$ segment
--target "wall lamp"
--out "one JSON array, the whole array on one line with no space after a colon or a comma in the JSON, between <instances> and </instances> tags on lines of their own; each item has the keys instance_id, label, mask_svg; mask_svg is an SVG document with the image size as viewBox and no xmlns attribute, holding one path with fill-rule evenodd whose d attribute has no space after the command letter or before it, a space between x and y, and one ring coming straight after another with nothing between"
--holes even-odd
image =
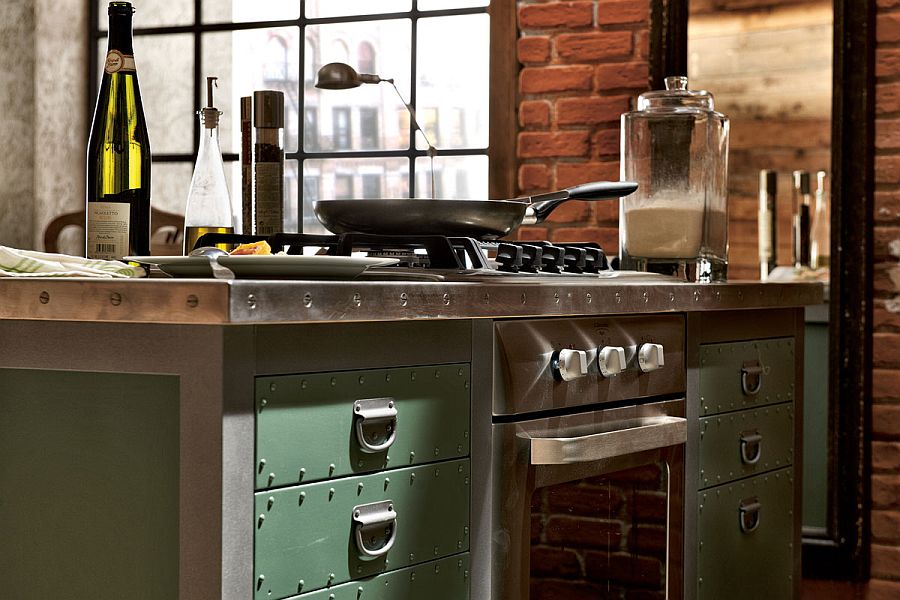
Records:
<instances>
[{"instance_id":1,"label":"wall lamp","mask_svg":"<svg viewBox=\"0 0 900 600\"><path fill-rule=\"evenodd\" d=\"M386 79L374 74L361 74L348 64L335 62L324 65L318 70L315 87L328 90L348 89L358 87L363 84L377 84L383 82L390 83L395 90L398 96L410 114L414 126L423 136L427 145L426 153L431 163L431 198L435 198L434 161L436 150L418 121L413 107L404 100L395 84L393 79Z\"/></svg>"}]
</instances>

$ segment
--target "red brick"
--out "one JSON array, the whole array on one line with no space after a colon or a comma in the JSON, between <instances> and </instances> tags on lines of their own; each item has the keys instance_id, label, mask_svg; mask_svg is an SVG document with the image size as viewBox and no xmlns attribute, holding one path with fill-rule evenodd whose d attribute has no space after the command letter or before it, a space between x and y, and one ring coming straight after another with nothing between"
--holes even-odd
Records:
<instances>
[{"instance_id":1,"label":"red brick","mask_svg":"<svg viewBox=\"0 0 900 600\"><path fill-rule=\"evenodd\" d=\"M890 191L876 191L874 195L874 216L876 224L891 224L900 223L900 190L894 190Z\"/></svg>"},{"instance_id":2,"label":"red brick","mask_svg":"<svg viewBox=\"0 0 900 600\"><path fill-rule=\"evenodd\" d=\"M880 8L888 8L900 6L900 0L876 0L876 5Z\"/></svg>"},{"instance_id":3,"label":"red brick","mask_svg":"<svg viewBox=\"0 0 900 600\"><path fill-rule=\"evenodd\" d=\"M900 227L880 226L874 227L873 243L873 250L876 260L886 260L890 262L896 262L900 251Z\"/></svg>"},{"instance_id":4,"label":"red brick","mask_svg":"<svg viewBox=\"0 0 900 600\"><path fill-rule=\"evenodd\" d=\"M606 486L597 486L567 483L549 488L547 498L549 511L556 513L602 517L616 512L622 504L623 498L617 489ZM586 207L587 203L579 202L569 202L562 206Z\"/></svg>"},{"instance_id":5,"label":"red brick","mask_svg":"<svg viewBox=\"0 0 900 600\"><path fill-rule=\"evenodd\" d=\"M577 34L561 34L556 40L556 48L558 57L568 62L591 62L616 58L622 58L631 56L633 48L633 37L631 32L622 31L608 32Z\"/></svg>"},{"instance_id":6,"label":"red brick","mask_svg":"<svg viewBox=\"0 0 900 600\"><path fill-rule=\"evenodd\" d=\"M644 522L649 521L661 522L665 523L668 516L668 498L666 492L658 491L635 491L629 503L632 514L640 520Z\"/></svg>"},{"instance_id":7,"label":"red brick","mask_svg":"<svg viewBox=\"0 0 900 600\"><path fill-rule=\"evenodd\" d=\"M900 542L900 512L896 511L890 511L876 510L871 512L871 528L873 539L877 542Z\"/></svg>"},{"instance_id":8,"label":"red brick","mask_svg":"<svg viewBox=\"0 0 900 600\"><path fill-rule=\"evenodd\" d=\"M641 30L636 33L635 45L637 57L645 60L649 58L649 50L650 46L649 37L649 30Z\"/></svg>"},{"instance_id":9,"label":"red brick","mask_svg":"<svg viewBox=\"0 0 900 600\"><path fill-rule=\"evenodd\" d=\"M608 598L606 586L592 583L577 581L549 580L541 580L535 579L530 582L529 600L594 600L600 598Z\"/></svg>"},{"instance_id":10,"label":"red brick","mask_svg":"<svg viewBox=\"0 0 900 600\"><path fill-rule=\"evenodd\" d=\"M875 156L875 179L876 183L891 183L895 184L900 183L900 156Z\"/></svg>"},{"instance_id":11,"label":"red brick","mask_svg":"<svg viewBox=\"0 0 900 600\"><path fill-rule=\"evenodd\" d=\"M873 579L868 584L865 596L865 600L897 600L900 596L900 581L883 581Z\"/></svg>"},{"instance_id":12,"label":"red brick","mask_svg":"<svg viewBox=\"0 0 900 600\"><path fill-rule=\"evenodd\" d=\"M628 23L643 23L649 21L649 11L650 3L645 0L616 0L610 1L609 0L599 3L598 10L597 21L599 25L623 24Z\"/></svg>"},{"instance_id":13,"label":"red brick","mask_svg":"<svg viewBox=\"0 0 900 600\"><path fill-rule=\"evenodd\" d=\"M879 149L893 149L900 148L900 120L892 119L877 119L875 126L875 146Z\"/></svg>"},{"instance_id":14,"label":"red brick","mask_svg":"<svg viewBox=\"0 0 900 600\"><path fill-rule=\"evenodd\" d=\"M540 541L543 531L543 518L539 515L532 515L531 520L531 539L532 543L536 543Z\"/></svg>"},{"instance_id":15,"label":"red brick","mask_svg":"<svg viewBox=\"0 0 900 600\"><path fill-rule=\"evenodd\" d=\"M526 36L518 39L517 46L518 58L521 63L539 63L549 61L551 55L550 48L550 38L545 36Z\"/></svg>"},{"instance_id":16,"label":"red brick","mask_svg":"<svg viewBox=\"0 0 900 600\"><path fill-rule=\"evenodd\" d=\"M568 547L583 547L606 548L611 545L617 548L621 542L622 536L621 523L611 520L576 517L552 516L547 520L544 531L547 541L551 543L563 543Z\"/></svg>"},{"instance_id":17,"label":"red brick","mask_svg":"<svg viewBox=\"0 0 900 600\"><path fill-rule=\"evenodd\" d=\"M554 209L554 210L547 219L547 222L563 224L580 224L585 225L589 222L591 215L590 205L586 202L576 201L572 201L563 204Z\"/></svg>"},{"instance_id":18,"label":"red brick","mask_svg":"<svg viewBox=\"0 0 900 600\"><path fill-rule=\"evenodd\" d=\"M593 2L555 2L546 4L528 5L520 7L518 13L520 29L538 29L558 27L572 28L589 26L593 25Z\"/></svg>"},{"instance_id":19,"label":"red brick","mask_svg":"<svg viewBox=\"0 0 900 600\"><path fill-rule=\"evenodd\" d=\"M518 134L518 157L523 158L562 157L585 157L589 151L589 133L585 131L567 131L554 133L544 132L523 132Z\"/></svg>"},{"instance_id":20,"label":"red brick","mask_svg":"<svg viewBox=\"0 0 900 600\"><path fill-rule=\"evenodd\" d=\"M578 556L574 551L551 547L541 546L531 548L531 576L539 576L565 578L578 577L582 576L582 571Z\"/></svg>"},{"instance_id":21,"label":"red brick","mask_svg":"<svg viewBox=\"0 0 900 600\"><path fill-rule=\"evenodd\" d=\"M883 369L873 369L872 374L872 397L878 399L900 399L900 371Z\"/></svg>"},{"instance_id":22,"label":"red brick","mask_svg":"<svg viewBox=\"0 0 900 600\"><path fill-rule=\"evenodd\" d=\"M620 153L620 129L616 126L615 128L603 129L593 132L591 141L593 150L592 157L618 157Z\"/></svg>"},{"instance_id":23,"label":"red brick","mask_svg":"<svg viewBox=\"0 0 900 600\"><path fill-rule=\"evenodd\" d=\"M620 471L605 477L614 482L633 484L637 484L645 487L648 486L655 488L660 485L662 474L662 469L655 464Z\"/></svg>"},{"instance_id":24,"label":"red brick","mask_svg":"<svg viewBox=\"0 0 900 600\"><path fill-rule=\"evenodd\" d=\"M519 80L520 90L523 94L533 94L551 92L587 90L592 89L592 68L585 65L575 66L541 67L527 67L522 69Z\"/></svg>"},{"instance_id":25,"label":"red brick","mask_svg":"<svg viewBox=\"0 0 900 600\"><path fill-rule=\"evenodd\" d=\"M585 569L589 579L597 581L609 581L648 586L662 586L662 562L656 558L623 553L590 552L585 555Z\"/></svg>"},{"instance_id":26,"label":"red brick","mask_svg":"<svg viewBox=\"0 0 900 600\"><path fill-rule=\"evenodd\" d=\"M876 77L885 77L900 74L900 49L876 49L876 58L875 73Z\"/></svg>"},{"instance_id":27,"label":"red brick","mask_svg":"<svg viewBox=\"0 0 900 600\"><path fill-rule=\"evenodd\" d=\"M875 404L873 407L873 432L876 436L895 437L900 437L900 405L882 404ZM900 389L898 389L896 394L900 395Z\"/></svg>"},{"instance_id":28,"label":"red brick","mask_svg":"<svg viewBox=\"0 0 900 600\"><path fill-rule=\"evenodd\" d=\"M876 509L890 509L894 510L900 508L900 476L884 474L874 474L871 479L872 497L872 507Z\"/></svg>"},{"instance_id":29,"label":"red brick","mask_svg":"<svg viewBox=\"0 0 900 600\"><path fill-rule=\"evenodd\" d=\"M877 297L893 299L900 291L898 288L898 283L894 281L894 274L898 267L897 261L888 261L886 262L879 262L873 265L873 289Z\"/></svg>"},{"instance_id":30,"label":"red brick","mask_svg":"<svg viewBox=\"0 0 900 600\"><path fill-rule=\"evenodd\" d=\"M618 122L621 114L626 111L629 105L629 96L619 96L605 97L593 96L581 98L564 98L557 101L557 124L562 125L592 125L602 123L614 123Z\"/></svg>"},{"instance_id":31,"label":"red brick","mask_svg":"<svg viewBox=\"0 0 900 600\"><path fill-rule=\"evenodd\" d=\"M667 538L666 529L665 525L637 525L630 528L628 539L628 549L632 552L656 553L664 555L666 550Z\"/></svg>"},{"instance_id":32,"label":"red brick","mask_svg":"<svg viewBox=\"0 0 900 600\"><path fill-rule=\"evenodd\" d=\"M515 231L517 235L516 239L524 241L543 241L549 239L549 231L547 227L524 226Z\"/></svg>"},{"instance_id":33,"label":"red brick","mask_svg":"<svg viewBox=\"0 0 900 600\"><path fill-rule=\"evenodd\" d=\"M892 332L900 332L900 313L887 310L882 302L876 304L874 312L873 325L877 331Z\"/></svg>"},{"instance_id":34,"label":"red brick","mask_svg":"<svg viewBox=\"0 0 900 600\"><path fill-rule=\"evenodd\" d=\"M603 201L597 201L593 203L593 213L596 224L601 226L618 227L619 219L619 203L618 199L611 199ZM607 250L616 250L611 248Z\"/></svg>"},{"instance_id":35,"label":"red brick","mask_svg":"<svg viewBox=\"0 0 900 600\"><path fill-rule=\"evenodd\" d=\"M593 181L614 181L619 179L619 166L618 162L604 162L570 163L558 163L556 169L556 178L557 186L561 188L580 184Z\"/></svg>"},{"instance_id":36,"label":"red brick","mask_svg":"<svg viewBox=\"0 0 900 600\"><path fill-rule=\"evenodd\" d=\"M892 82L877 85L875 94L876 112L878 114L892 113L900 111L900 82Z\"/></svg>"},{"instance_id":37,"label":"red brick","mask_svg":"<svg viewBox=\"0 0 900 600\"><path fill-rule=\"evenodd\" d=\"M900 368L900 334L892 333L873 333L873 354L874 366L877 368Z\"/></svg>"},{"instance_id":38,"label":"red brick","mask_svg":"<svg viewBox=\"0 0 900 600\"><path fill-rule=\"evenodd\" d=\"M522 128L542 128L546 129L550 124L550 103L545 100L527 100L520 103L519 110L519 121Z\"/></svg>"},{"instance_id":39,"label":"red brick","mask_svg":"<svg viewBox=\"0 0 900 600\"><path fill-rule=\"evenodd\" d=\"M900 471L900 442L874 441L872 444L872 468L876 471L880 471L895 472Z\"/></svg>"},{"instance_id":40,"label":"red brick","mask_svg":"<svg viewBox=\"0 0 900 600\"><path fill-rule=\"evenodd\" d=\"M617 250L618 242L618 230L615 228L608 228L592 226L590 227L569 227L556 229L550 232L550 241L562 243L569 242L597 242L608 252L615 254Z\"/></svg>"},{"instance_id":41,"label":"red brick","mask_svg":"<svg viewBox=\"0 0 900 600\"><path fill-rule=\"evenodd\" d=\"M529 193L533 193L537 191L550 191L552 174L548 165L538 164L525 164L520 166L519 171L519 188L524 192Z\"/></svg>"},{"instance_id":42,"label":"red brick","mask_svg":"<svg viewBox=\"0 0 900 600\"><path fill-rule=\"evenodd\" d=\"M876 33L876 40L880 43L887 43L900 41L900 14L896 13L877 14Z\"/></svg>"},{"instance_id":43,"label":"red brick","mask_svg":"<svg viewBox=\"0 0 900 600\"><path fill-rule=\"evenodd\" d=\"M606 91L620 89L639 89L643 91L649 88L649 65L645 62L632 62L628 63L622 63L602 64L597 66L595 72L595 90Z\"/></svg>"},{"instance_id":44,"label":"red brick","mask_svg":"<svg viewBox=\"0 0 900 600\"><path fill-rule=\"evenodd\" d=\"M874 577L890 577L895 578L900 577L900 547L877 544L871 544L871 575Z\"/></svg>"}]
</instances>

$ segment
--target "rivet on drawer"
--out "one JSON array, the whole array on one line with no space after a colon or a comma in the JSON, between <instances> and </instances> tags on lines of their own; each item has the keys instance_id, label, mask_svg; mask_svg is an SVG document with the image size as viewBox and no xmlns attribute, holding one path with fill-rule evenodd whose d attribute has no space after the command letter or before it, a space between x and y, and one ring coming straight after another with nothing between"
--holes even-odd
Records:
<instances>
[{"instance_id":1,"label":"rivet on drawer","mask_svg":"<svg viewBox=\"0 0 900 600\"><path fill-rule=\"evenodd\" d=\"M298 506L303 504L304 501L306 497L306 492L300 492L299 496L298 497Z\"/></svg>"},{"instance_id":2,"label":"rivet on drawer","mask_svg":"<svg viewBox=\"0 0 900 600\"><path fill-rule=\"evenodd\" d=\"M360 495L361 495L362 491L363 491L364 485L361 481L358 485L357 494Z\"/></svg>"},{"instance_id":3,"label":"rivet on drawer","mask_svg":"<svg viewBox=\"0 0 900 600\"><path fill-rule=\"evenodd\" d=\"M333 498L335 494L335 489L333 488L329 488L329 500L330 502Z\"/></svg>"},{"instance_id":4,"label":"rivet on drawer","mask_svg":"<svg viewBox=\"0 0 900 600\"><path fill-rule=\"evenodd\" d=\"M267 500L267 507L270 511L273 505L274 505L275 499L273 496L270 496Z\"/></svg>"},{"instance_id":5,"label":"rivet on drawer","mask_svg":"<svg viewBox=\"0 0 900 600\"><path fill-rule=\"evenodd\" d=\"M258 516L257 527L260 528L265 520L265 516L264 514L261 514Z\"/></svg>"},{"instance_id":6,"label":"rivet on drawer","mask_svg":"<svg viewBox=\"0 0 900 600\"><path fill-rule=\"evenodd\" d=\"M411 465L414 462L415 458L415 452L413 451L410 452L409 461Z\"/></svg>"},{"instance_id":7,"label":"rivet on drawer","mask_svg":"<svg viewBox=\"0 0 900 600\"><path fill-rule=\"evenodd\" d=\"M306 469L305 468L301 468L299 471L298 476L298 480L302 480L305 476L306 472Z\"/></svg>"},{"instance_id":8,"label":"rivet on drawer","mask_svg":"<svg viewBox=\"0 0 900 600\"><path fill-rule=\"evenodd\" d=\"M385 478L384 485L384 490L388 490L387 489L390 483L390 479L389 478ZM414 474L411 476L414 477Z\"/></svg>"}]
</instances>

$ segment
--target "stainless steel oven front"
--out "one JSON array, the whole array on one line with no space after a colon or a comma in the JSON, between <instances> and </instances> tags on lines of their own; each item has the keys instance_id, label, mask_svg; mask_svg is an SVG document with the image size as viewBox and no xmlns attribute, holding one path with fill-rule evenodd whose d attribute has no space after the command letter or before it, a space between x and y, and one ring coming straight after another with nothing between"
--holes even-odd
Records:
<instances>
[{"instance_id":1,"label":"stainless steel oven front","mask_svg":"<svg viewBox=\"0 0 900 600\"><path fill-rule=\"evenodd\" d=\"M685 400L684 317L676 314L627 317L529 319L496 321L489 332L482 325L481 336L491 335L490 381L485 371L484 390L473 389L473 535L472 598L476 600L548 600L552 598L653 598L682 599L684 487Z\"/></svg>"}]
</instances>

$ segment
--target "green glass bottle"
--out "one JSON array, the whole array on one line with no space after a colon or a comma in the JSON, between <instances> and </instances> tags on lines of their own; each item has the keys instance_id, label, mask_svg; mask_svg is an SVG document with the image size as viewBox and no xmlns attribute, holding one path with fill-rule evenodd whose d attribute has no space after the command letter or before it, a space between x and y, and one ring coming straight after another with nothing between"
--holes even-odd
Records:
<instances>
[{"instance_id":1,"label":"green glass bottle","mask_svg":"<svg viewBox=\"0 0 900 600\"><path fill-rule=\"evenodd\" d=\"M115 1L109 3L109 46L87 149L86 228L86 257L100 259L120 259L127 255L150 255L150 147L133 55L132 28L132 3Z\"/></svg>"}]
</instances>

